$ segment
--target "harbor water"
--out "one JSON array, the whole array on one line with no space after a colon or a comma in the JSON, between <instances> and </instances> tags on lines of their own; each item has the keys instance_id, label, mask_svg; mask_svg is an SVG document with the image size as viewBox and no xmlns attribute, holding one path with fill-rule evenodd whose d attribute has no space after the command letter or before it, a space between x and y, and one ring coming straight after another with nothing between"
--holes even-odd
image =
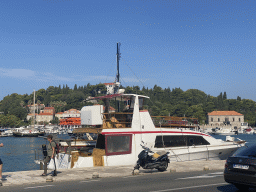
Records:
<instances>
[{"instance_id":1,"label":"harbor water","mask_svg":"<svg viewBox=\"0 0 256 192\"><path fill-rule=\"evenodd\" d=\"M0 157L3 162L3 172L27 171L30 170L38 170L40 169L40 165L34 162L35 158L39 158L38 157L42 159L43 156L42 151L42 144L47 144L48 141L42 137L0 137L0 143L4 143L4 147L0 147ZM58 135L58 137L63 139L67 139L70 137L67 135Z\"/></svg>"},{"instance_id":2,"label":"harbor water","mask_svg":"<svg viewBox=\"0 0 256 192\"><path fill-rule=\"evenodd\" d=\"M39 170L40 166L34 162L35 158L42 158L42 153L41 148L42 144L47 144L47 140L41 137L0 137L0 143L4 143L4 147L0 147L0 158L2 159L3 163L3 172L27 171L30 170ZM239 138L239 139L247 141L247 146L251 145L256 144L256 135L250 134L241 134L239 135L232 135L232 137ZM218 139L226 140L226 136L220 135L216 135L212 136ZM67 135L58 135L59 138L67 139L70 137ZM35 150L39 151L35 154Z\"/></svg>"}]
</instances>

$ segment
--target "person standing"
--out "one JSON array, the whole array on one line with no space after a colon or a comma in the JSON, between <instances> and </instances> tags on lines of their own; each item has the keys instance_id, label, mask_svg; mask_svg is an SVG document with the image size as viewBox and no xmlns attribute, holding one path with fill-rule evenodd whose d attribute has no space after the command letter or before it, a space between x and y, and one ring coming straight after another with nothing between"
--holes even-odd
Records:
<instances>
[{"instance_id":1,"label":"person standing","mask_svg":"<svg viewBox=\"0 0 256 192\"><path fill-rule=\"evenodd\" d=\"M0 160L0 180L2 180L2 173L3 163L1 159ZM4 146L2 142L0 145L0 147L3 147Z\"/></svg>"},{"instance_id":2,"label":"person standing","mask_svg":"<svg viewBox=\"0 0 256 192\"><path fill-rule=\"evenodd\" d=\"M55 170L53 176L54 176L58 175L56 173L55 155L55 150L56 144L53 140L53 139L52 135L48 135L47 138L47 139L49 143L47 146L47 155L44 160L44 174L43 172L42 176L47 176L47 165L50 161L52 159L54 160L55 168Z\"/></svg>"}]
</instances>

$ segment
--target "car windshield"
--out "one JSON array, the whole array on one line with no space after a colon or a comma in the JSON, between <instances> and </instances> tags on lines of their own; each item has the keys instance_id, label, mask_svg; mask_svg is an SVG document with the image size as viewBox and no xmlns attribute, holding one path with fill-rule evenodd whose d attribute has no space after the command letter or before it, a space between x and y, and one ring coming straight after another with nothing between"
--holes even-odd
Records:
<instances>
[{"instance_id":1,"label":"car windshield","mask_svg":"<svg viewBox=\"0 0 256 192\"><path fill-rule=\"evenodd\" d=\"M242 150L237 153L236 152L233 156L235 157L236 156L245 156L256 157L256 145L252 145L254 146L251 146L247 148L242 149Z\"/></svg>"}]
</instances>

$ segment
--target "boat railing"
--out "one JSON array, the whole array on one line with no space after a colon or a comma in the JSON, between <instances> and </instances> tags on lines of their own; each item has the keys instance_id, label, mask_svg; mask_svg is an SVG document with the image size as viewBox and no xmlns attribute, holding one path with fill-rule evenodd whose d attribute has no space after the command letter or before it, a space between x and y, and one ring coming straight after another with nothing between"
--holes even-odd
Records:
<instances>
[{"instance_id":1,"label":"boat railing","mask_svg":"<svg viewBox=\"0 0 256 192\"><path fill-rule=\"evenodd\" d=\"M199 126L198 121L196 118L179 117L163 116L151 116L153 122L156 128L174 128L178 127L191 128L189 127L194 128Z\"/></svg>"},{"instance_id":2,"label":"boat railing","mask_svg":"<svg viewBox=\"0 0 256 192\"><path fill-rule=\"evenodd\" d=\"M175 148L171 148L165 149L170 151L173 153L169 156L175 156L173 157L177 160L175 161L182 161L182 156L187 155L188 155L188 157L186 161L188 161L192 160L190 156L193 155L200 154L204 153L206 155L202 158L195 159L198 160L206 160L206 161L213 158L218 158L219 156L219 154L213 155L213 153L212 152L210 156L210 151L212 151L212 148L221 147L231 145L233 146L235 144L242 146L244 142L238 142L238 143L234 141L235 142L230 142L229 144L215 145L209 145L187 146ZM186 149L187 151L187 153L178 154L174 151L180 150L182 149ZM191 147L196 148L201 148L205 150L199 151L190 151ZM195 160L194 157L193 160Z\"/></svg>"},{"instance_id":3,"label":"boat railing","mask_svg":"<svg viewBox=\"0 0 256 192\"><path fill-rule=\"evenodd\" d=\"M102 128L106 129L109 128L131 128L132 120L133 113L131 112L116 112L112 113L103 113L103 124Z\"/></svg>"}]
</instances>

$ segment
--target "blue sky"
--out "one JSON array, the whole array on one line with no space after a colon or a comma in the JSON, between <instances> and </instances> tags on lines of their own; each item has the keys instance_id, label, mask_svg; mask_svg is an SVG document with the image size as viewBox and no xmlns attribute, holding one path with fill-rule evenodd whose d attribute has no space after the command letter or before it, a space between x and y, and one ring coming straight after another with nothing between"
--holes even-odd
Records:
<instances>
[{"instance_id":1,"label":"blue sky","mask_svg":"<svg viewBox=\"0 0 256 192\"><path fill-rule=\"evenodd\" d=\"M228 99L239 97L256 101L256 43L255 24L256 16L255 12L256 2L252 0L118 0L96 0L92 1L80 0L0 0L0 76L1 86L0 99L12 93L25 94L31 94L33 90L66 84L73 89L75 84L82 86L88 83L95 85L99 83L114 82L116 73L116 43L121 41L121 56L120 65L121 85L126 86L136 86L152 88L155 84L163 88L174 88L179 87L185 91L189 89L198 89L213 96L217 96L222 92L226 91Z\"/></svg>"}]
</instances>

